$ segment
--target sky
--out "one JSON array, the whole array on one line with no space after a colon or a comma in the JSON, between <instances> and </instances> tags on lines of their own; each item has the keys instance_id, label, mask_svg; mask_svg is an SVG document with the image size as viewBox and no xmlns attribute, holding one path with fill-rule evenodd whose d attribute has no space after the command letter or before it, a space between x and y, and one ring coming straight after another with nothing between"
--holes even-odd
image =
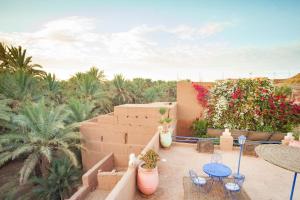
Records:
<instances>
[{"instance_id":1,"label":"sky","mask_svg":"<svg viewBox=\"0 0 300 200\"><path fill-rule=\"evenodd\" d=\"M28 54L33 56L33 62L42 65L47 72L54 73L60 79L66 79L78 72L87 71L91 66L95 66L104 71L108 79L119 73L130 79L136 77L169 80L175 80L190 79L196 81L212 81L216 79L266 76L270 78L285 78L300 72L300 1L282 0L222 1L183 0L179 1L173 0L134 0L128 1L104 0L42 0L28 0L24 1L10 0L0 0L0 41L8 44L19 45L27 49Z\"/></svg>"}]
</instances>

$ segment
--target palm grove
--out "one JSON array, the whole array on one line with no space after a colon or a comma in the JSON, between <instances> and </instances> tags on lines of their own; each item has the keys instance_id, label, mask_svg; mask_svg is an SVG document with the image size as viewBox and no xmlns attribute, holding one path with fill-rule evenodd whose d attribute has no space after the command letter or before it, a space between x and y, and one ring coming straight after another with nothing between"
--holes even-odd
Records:
<instances>
[{"instance_id":1,"label":"palm grove","mask_svg":"<svg viewBox=\"0 0 300 200\"><path fill-rule=\"evenodd\" d=\"M121 74L115 75L112 80L106 80L104 73L95 67L84 73L77 73L68 80L62 81L57 80L53 74L47 74L40 65L32 63L32 57L27 55L26 50L21 47L8 46L0 42L0 170L15 163L21 163L19 170L14 179L0 183L0 198L15 199L21 198L19 193L22 193L22 198L49 199L63 199L70 196L79 182L81 173L80 144L80 136L78 130L79 123L96 115L114 111L112 106L128 103L147 103L155 101L176 101L176 82L154 81L148 79L136 78L132 80L126 80Z\"/></svg>"}]
</instances>

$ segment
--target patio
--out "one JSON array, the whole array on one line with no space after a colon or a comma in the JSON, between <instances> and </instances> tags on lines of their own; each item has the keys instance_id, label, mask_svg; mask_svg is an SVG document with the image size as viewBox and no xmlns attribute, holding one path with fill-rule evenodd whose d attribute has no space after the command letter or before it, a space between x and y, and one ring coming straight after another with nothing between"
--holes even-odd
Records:
<instances>
[{"instance_id":1,"label":"patio","mask_svg":"<svg viewBox=\"0 0 300 200\"><path fill-rule=\"evenodd\" d=\"M156 193L149 197L143 197L138 191L136 195L136 200L147 199L151 199L156 200L160 199L181 200L184 198L183 183L182 181L184 176L188 176L188 169L195 169L199 175L205 175L202 170L202 166L210 161L212 154L199 153L195 150L196 145L173 143L171 149L160 149L159 153L161 160L159 163L159 175L160 181L158 189ZM260 158L245 156L243 156L241 163L241 173L245 175L246 179L243 186L251 199L268 200L277 200L288 199L289 197L292 181L293 173L270 164ZM238 150L227 152L216 150L214 150L222 154L223 159L223 163L227 165L235 172L237 168ZM294 195L294 199L300 199L300 191L296 189ZM296 184L296 186L300 184L299 179Z\"/></svg>"}]
</instances>

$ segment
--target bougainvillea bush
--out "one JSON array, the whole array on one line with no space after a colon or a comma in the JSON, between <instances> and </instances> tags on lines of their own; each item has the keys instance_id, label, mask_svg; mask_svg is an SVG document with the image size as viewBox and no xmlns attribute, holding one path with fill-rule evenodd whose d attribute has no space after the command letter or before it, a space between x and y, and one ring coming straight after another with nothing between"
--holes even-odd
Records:
<instances>
[{"instance_id":1,"label":"bougainvillea bush","mask_svg":"<svg viewBox=\"0 0 300 200\"><path fill-rule=\"evenodd\" d=\"M292 130L293 127L300 123L300 106L296 104L283 92L279 92L269 79L240 79L236 80L227 80L217 81L213 88L210 91L206 117L210 127L217 128L224 128L259 131L275 132L286 132Z\"/></svg>"}]
</instances>

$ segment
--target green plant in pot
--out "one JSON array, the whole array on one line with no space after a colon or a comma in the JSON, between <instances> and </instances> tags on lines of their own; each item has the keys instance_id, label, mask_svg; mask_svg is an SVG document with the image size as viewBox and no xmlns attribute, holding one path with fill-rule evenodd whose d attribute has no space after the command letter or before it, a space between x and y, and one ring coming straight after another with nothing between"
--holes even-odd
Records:
<instances>
[{"instance_id":1,"label":"green plant in pot","mask_svg":"<svg viewBox=\"0 0 300 200\"><path fill-rule=\"evenodd\" d=\"M157 166L157 162L159 161L159 156L154 150L150 149L144 154L139 157L140 160L143 161L139 166L138 171L137 181L138 187L141 192L146 195L150 195L154 193L158 187L159 181Z\"/></svg>"},{"instance_id":2,"label":"green plant in pot","mask_svg":"<svg viewBox=\"0 0 300 200\"><path fill-rule=\"evenodd\" d=\"M208 125L207 120L201 120L197 118L195 121L194 120L191 127L195 136L200 137L207 137L206 132L207 134L207 127Z\"/></svg>"},{"instance_id":3,"label":"green plant in pot","mask_svg":"<svg viewBox=\"0 0 300 200\"><path fill-rule=\"evenodd\" d=\"M167 108L161 108L160 107L159 112L161 115L160 124L161 124L158 128L160 136L160 140L161 146L167 148L171 146L172 141L172 137L173 131L170 126L172 121L172 118L169 117L169 109L166 117Z\"/></svg>"}]
</instances>

